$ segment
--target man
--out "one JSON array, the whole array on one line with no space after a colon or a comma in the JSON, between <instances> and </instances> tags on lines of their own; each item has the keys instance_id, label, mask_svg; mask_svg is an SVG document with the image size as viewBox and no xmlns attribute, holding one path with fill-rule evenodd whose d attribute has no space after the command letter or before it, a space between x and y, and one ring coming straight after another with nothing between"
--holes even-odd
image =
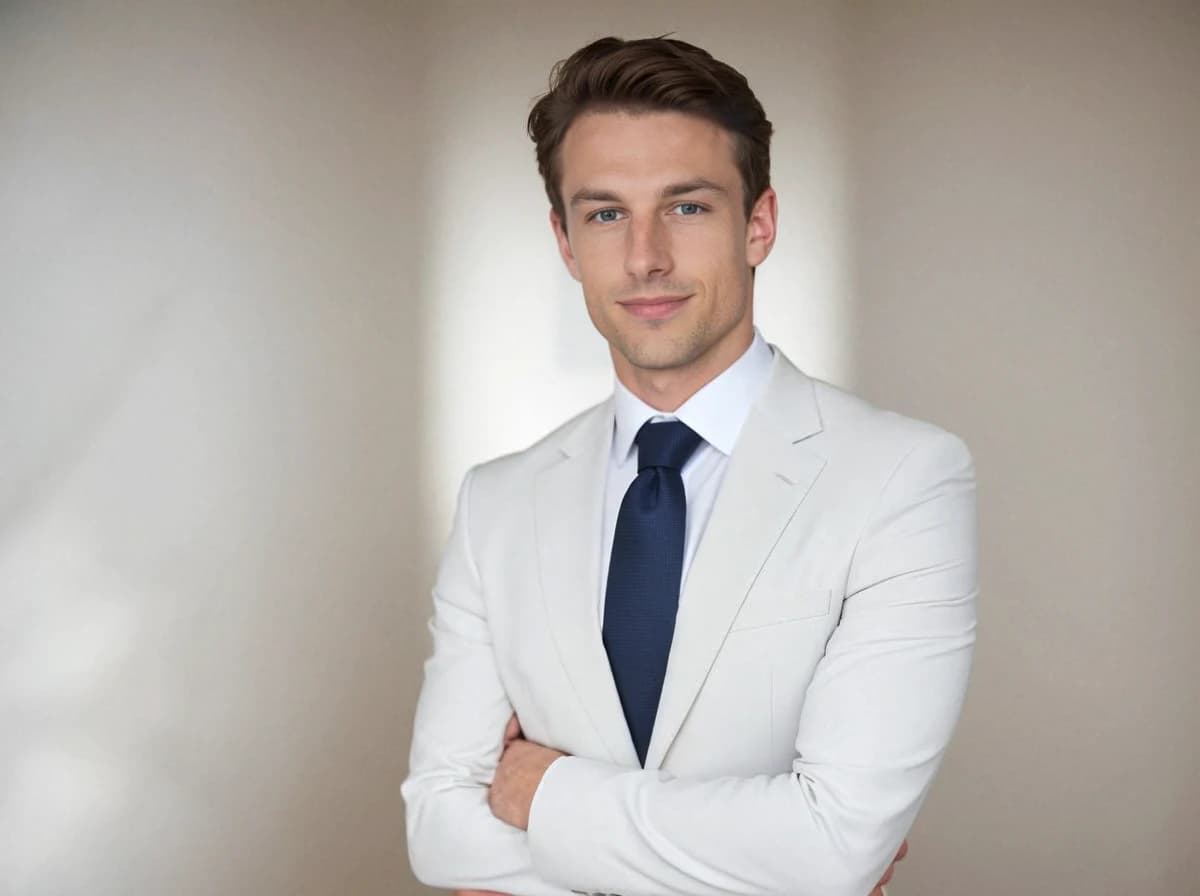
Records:
<instances>
[{"instance_id":1,"label":"man","mask_svg":"<svg viewBox=\"0 0 1200 896\"><path fill-rule=\"evenodd\" d=\"M434 886L525 894L800 894L804 896L863 896L881 889L933 777L961 708L974 640L977 583L973 469L963 442L931 425L888 413L800 372L757 334L752 322L754 269L768 257L776 233L776 195L769 185L769 122L742 75L698 48L669 38L625 42L607 37L560 63L529 119L560 254L582 289L591 319L610 347L616 381L612 398L570 421L525 451L479 466L467 475L434 594L433 647L417 711L409 777L405 784L410 858L417 877Z\"/></svg>"}]
</instances>

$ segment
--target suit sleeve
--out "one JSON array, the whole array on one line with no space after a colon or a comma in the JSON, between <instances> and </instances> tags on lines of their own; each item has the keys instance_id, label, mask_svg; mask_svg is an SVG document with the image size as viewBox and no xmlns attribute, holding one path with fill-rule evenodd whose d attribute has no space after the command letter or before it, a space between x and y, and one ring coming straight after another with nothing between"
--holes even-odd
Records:
<instances>
[{"instance_id":1,"label":"suit sleeve","mask_svg":"<svg viewBox=\"0 0 1200 896\"><path fill-rule=\"evenodd\" d=\"M746 894L790 894L794 896L865 896L879 879L914 820L947 745L962 706L975 636L977 584L977 541L974 472L967 448L956 437L940 432L909 451L887 480L854 550L841 618L814 673L801 714L792 773L748 778L684 779L658 771L622 768L578 757L561 758L550 767L533 800L529 833L534 865L546 879L577 890L614 892L629 896Z\"/></svg>"},{"instance_id":2,"label":"suit sleeve","mask_svg":"<svg viewBox=\"0 0 1200 896\"><path fill-rule=\"evenodd\" d=\"M479 577L471 555L469 532L471 472L467 474L460 492L455 520L433 592L434 613L430 623L433 644L417 706L408 777L403 784L410 864L419 881L434 887L493 890L517 896L561 896L565 891L544 881L533 869L525 833L494 818L487 803L488 789L501 753L503 732L513 710L498 675Z\"/></svg>"}]
</instances>

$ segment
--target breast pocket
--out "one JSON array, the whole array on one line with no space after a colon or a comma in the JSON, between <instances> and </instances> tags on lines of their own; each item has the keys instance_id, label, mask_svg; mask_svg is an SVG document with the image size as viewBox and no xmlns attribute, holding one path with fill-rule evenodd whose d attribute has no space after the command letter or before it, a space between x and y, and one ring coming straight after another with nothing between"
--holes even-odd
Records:
<instances>
[{"instance_id":1,"label":"breast pocket","mask_svg":"<svg viewBox=\"0 0 1200 896\"><path fill-rule=\"evenodd\" d=\"M743 631L791 622L822 617L829 614L832 602L833 588L777 587L763 587L758 582L745 601L734 621L731 632Z\"/></svg>"}]
</instances>

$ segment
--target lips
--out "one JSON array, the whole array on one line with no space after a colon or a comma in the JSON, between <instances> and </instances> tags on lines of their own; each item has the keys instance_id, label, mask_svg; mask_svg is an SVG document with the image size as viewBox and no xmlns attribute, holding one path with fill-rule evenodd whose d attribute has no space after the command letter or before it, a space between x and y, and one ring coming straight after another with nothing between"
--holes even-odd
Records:
<instances>
[{"instance_id":1,"label":"lips","mask_svg":"<svg viewBox=\"0 0 1200 896\"><path fill-rule=\"evenodd\" d=\"M667 318L676 313L688 300L690 296L654 296L650 297L640 297L617 303L633 316L645 320L655 320Z\"/></svg>"}]
</instances>

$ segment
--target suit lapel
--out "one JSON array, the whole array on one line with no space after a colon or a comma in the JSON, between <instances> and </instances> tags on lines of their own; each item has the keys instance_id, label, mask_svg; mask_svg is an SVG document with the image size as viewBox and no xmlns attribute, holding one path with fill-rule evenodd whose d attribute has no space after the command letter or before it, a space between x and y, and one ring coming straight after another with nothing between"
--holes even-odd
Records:
<instances>
[{"instance_id":1,"label":"suit lapel","mask_svg":"<svg viewBox=\"0 0 1200 896\"><path fill-rule=\"evenodd\" d=\"M825 464L823 459L800 443L822 429L810 382L778 350L768 387L748 417L729 462L721 490L687 576L681 596L667 672L645 766L659 768L699 692L734 619L763 564Z\"/></svg>"},{"instance_id":2,"label":"suit lapel","mask_svg":"<svg viewBox=\"0 0 1200 896\"><path fill-rule=\"evenodd\" d=\"M612 439L613 413L610 401L584 417L561 445L562 457L538 474L534 488L536 535L542 592L550 629L561 663L598 736L614 764L637 766L637 758L614 684L602 639L598 604L604 497Z\"/></svg>"}]
</instances>

